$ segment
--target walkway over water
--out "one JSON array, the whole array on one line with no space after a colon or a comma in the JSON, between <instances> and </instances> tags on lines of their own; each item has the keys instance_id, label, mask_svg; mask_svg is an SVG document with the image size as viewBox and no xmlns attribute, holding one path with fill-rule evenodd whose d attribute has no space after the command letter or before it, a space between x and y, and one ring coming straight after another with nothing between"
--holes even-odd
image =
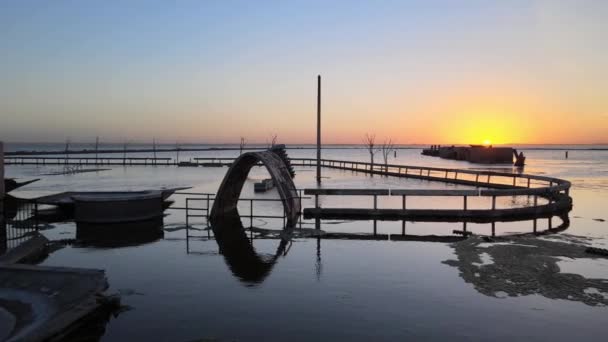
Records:
<instances>
[{"instance_id":1,"label":"walkway over water","mask_svg":"<svg viewBox=\"0 0 608 342\"><path fill-rule=\"evenodd\" d=\"M315 196L317 200L314 208L306 208L303 212L306 218L343 219L415 220L419 219L445 221L485 222L502 221L512 221L550 217L567 213L572 207L572 200L569 195L570 182L557 178L519 173L510 173L391 164L374 164L356 161L321 159L321 167L330 168L375 175L418 179L471 186L477 189L440 190L418 189L306 189L306 194ZM167 166L176 165L172 158L76 158L44 157L7 157L6 162L10 164L65 165L124 165ZM377 196L402 197L402 206L398 209L380 208L376 205L372 208L322 208L318 204L318 196L354 196L371 196L377 204ZM407 198L429 196L449 198L462 197L462 207L457 209L411 209L406 206ZM497 208L495 199L507 196L527 196L530 200L530 205L514 208ZM193 158L192 161L200 166L210 166L219 167L232 165L236 158ZM488 200L488 209L471 209L468 205L468 197L480 197ZM316 167L316 158L291 158L291 165Z\"/></svg>"}]
</instances>

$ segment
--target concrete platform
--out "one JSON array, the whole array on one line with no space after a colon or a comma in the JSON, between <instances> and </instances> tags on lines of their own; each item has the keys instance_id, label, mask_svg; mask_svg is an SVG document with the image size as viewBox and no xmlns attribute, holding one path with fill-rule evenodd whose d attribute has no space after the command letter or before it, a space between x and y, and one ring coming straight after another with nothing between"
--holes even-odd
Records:
<instances>
[{"instance_id":1,"label":"concrete platform","mask_svg":"<svg viewBox=\"0 0 608 342\"><path fill-rule=\"evenodd\" d=\"M58 340L72 328L102 307L98 297L108 286L104 271L84 269L2 264L0 268L0 340L13 341L37 341Z\"/></svg>"}]
</instances>

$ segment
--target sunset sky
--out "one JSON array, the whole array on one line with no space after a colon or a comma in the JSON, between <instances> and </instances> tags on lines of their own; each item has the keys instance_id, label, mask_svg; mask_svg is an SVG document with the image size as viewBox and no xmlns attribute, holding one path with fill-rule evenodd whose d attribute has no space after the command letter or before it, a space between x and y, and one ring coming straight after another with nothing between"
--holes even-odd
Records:
<instances>
[{"instance_id":1,"label":"sunset sky","mask_svg":"<svg viewBox=\"0 0 608 342\"><path fill-rule=\"evenodd\" d=\"M250 142L263 142L273 133L284 143L311 143L315 142L317 73L323 76L323 138L325 143L360 143L365 133L375 133L380 139L390 137L399 143L435 143L439 144L482 143L485 139L496 143L608 143L608 1L197 1L4 1L0 2L0 139L10 142L43 141L94 141L96 135L107 141L166 141L222 143L235 142L243 135Z\"/></svg>"}]
</instances>

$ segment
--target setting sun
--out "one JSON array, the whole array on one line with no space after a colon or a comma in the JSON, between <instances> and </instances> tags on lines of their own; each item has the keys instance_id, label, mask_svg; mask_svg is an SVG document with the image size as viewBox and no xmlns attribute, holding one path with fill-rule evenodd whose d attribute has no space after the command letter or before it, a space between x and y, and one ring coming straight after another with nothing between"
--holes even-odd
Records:
<instances>
[{"instance_id":1,"label":"setting sun","mask_svg":"<svg viewBox=\"0 0 608 342\"><path fill-rule=\"evenodd\" d=\"M485 146L489 146L491 145L491 141L487 139L483 141L483 145Z\"/></svg>"}]
</instances>

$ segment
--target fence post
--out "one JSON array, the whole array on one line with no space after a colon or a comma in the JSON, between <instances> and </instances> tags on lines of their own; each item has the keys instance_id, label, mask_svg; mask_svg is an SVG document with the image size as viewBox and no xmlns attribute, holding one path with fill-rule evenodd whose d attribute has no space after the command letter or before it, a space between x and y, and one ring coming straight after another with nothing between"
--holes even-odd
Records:
<instances>
[{"instance_id":1,"label":"fence post","mask_svg":"<svg viewBox=\"0 0 608 342\"><path fill-rule=\"evenodd\" d=\"M406 208L406 195L403 195L402 198L402 205L404 211Z\"/></svg>"},{"instance_id":2,"label":"fence post","mask_svg":"<svg viewBox=\"0 0 608 342\"><path fill-rule=\"evenodd\" d=\"M207 221L209 220L210 212L210 194L207 194L207 204L206 217Z\"/></svg>"},{"instance_id":3,"label":"fence post","mask_svg":"<svg viewBox=\"0 0 608 342\"><path fill-rule=\"evenodd\" d=\"M373 195L374 201L374 209L377 209L377 195Z\"/></svg>"},{"instance_id":4,"label":"fence post","mask_svg":"<svg viewBox=\"0 0 608 342\"><path fill-rule=\"evenodd\" d=\"M189 224L189 198L187 198L185 199L186 211L186 228L188 228Z\"/></svg>"},{"instance_id":5,"label":"fence post","mask_svg":"<svg viewBox=\"0 0 608 342\"><path fill-rule=\"evenodd\" d=\"M34 210L35 226L35 230L38 231L39 231L39 226L38 209L38 203L35 199L34 206Z\"/></svg>"},{"instance_id":6,"label":"fence post","mask_svg":"<svg viewBox=\"0 0 608 342\"><path fill-rule=\"evenodd\" d=\"M492 197L492 210L495 210L496 208L496 197L494 194Z\"/></svg>"},{"instance_id":7,"label":"fence post","mask_svg":"<svg viewBox=\"0 0 608 342\"><path fill-rule=\"evenodd\" d=\"M253 199L250 199L250 228L254 227L253 226Z\"/></svg>"},{"instance_id":8,"label":"fence post","mask_svg":"<svg viewBox=\"0 0 608 342\"><path fill-rule=\"evenodd\" d=\"M467 210L467 196L465 196L467 195L463 196L464 202L464 210Z\"/></svg>"}]
</instances>

